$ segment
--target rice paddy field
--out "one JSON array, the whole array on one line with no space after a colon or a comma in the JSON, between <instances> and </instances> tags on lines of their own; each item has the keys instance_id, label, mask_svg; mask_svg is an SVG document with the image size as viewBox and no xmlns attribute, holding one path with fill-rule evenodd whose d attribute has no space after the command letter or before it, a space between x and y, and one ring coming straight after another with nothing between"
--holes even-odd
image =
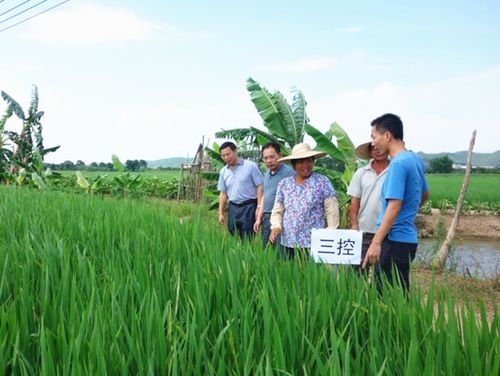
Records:
<instances>
[{"instance_id":1,"label":"rice paddy field","mask_svg":"<svg viewBox=\"0 0 500 376\"><path fill-rule=\"evenodd\" d=\"M346 269L336 270L308 261L280 261L272 251L264 251L257 241L243 243L229 236L216 222L216 217L202 206L107 198L0 186L0 374L123 374L223 374L246 375L279 374L324 375L499 375L500 320L497 311L489 322L483 307L477 312L466 304L459 307L446 291L432 286L426 295L414 287L406 299L398 289L387 288L381 296L363 280Z\"/></svg>"},{"instance_id":2,"label":"rice paddy field","mask_svg":"<svg viewBox=\"0 0 500 376\"><path fill-rule=\"evenodd\" d=\"M466 196L466 200L470 203L485 203L500 204L500 174L472 174ZM463 182L464 174L428 174L426 176L428 181L431 201L436 204L443 201L447 201L455 205Z\"/></svg>"},{"instance_id":3,"label":"rice paddy field","mask_svg":"<svg viewBox=\"0 0 500 376\"><path fill-rule=\"evenodd\" d=\"M500 212L500 174L472 174L466 197L466 210L472 209L487 210L495 212ZM438 208L451 209L455 206L462 185L464 174L426 174L430 192L430 206ZM152 178L157 178L163 180L175 179L180 177L179 171L165 170L148 170L139 173L131 172L130 174L134 176L138 174L146 181ZM124 174L120 172L82 171L84 176L91 179L95 178L99 175L105 175L111 178ZM64 176L75 176L75 171L58 171ZM184 172L185 177L188 172Z\"/></svg>"}]
</instances>

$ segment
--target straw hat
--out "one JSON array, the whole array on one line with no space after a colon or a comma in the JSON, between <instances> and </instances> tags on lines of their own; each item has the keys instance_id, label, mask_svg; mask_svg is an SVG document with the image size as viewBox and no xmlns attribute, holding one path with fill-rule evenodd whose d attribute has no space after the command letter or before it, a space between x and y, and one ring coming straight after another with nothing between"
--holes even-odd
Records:
<instances>
[{"instance_id":1,"label":"straw hat","mask_svg":"<svg viewBox=\"0 0 500 376\"><path fill-rule=\"evenodd\" d=\"M279 161L288 161L292 160L309 158L311 157L315 159L323 157L327 155L327 153L320 151L316 151L312 150L310 146L306 143L299 143L294 146L290 155L279 159Z\"/></svg>"},{"instance_id":2,"label":"straw hat","mask_svg":"<svg viewBox=\"0 0 500 376\"><path fill-rule=\"evenodd\" d=\"M368 160L372 158L371 154L372 148L371 142L367 142L358 146L355 150L355 154L361 159L366 160Z\"/></svg>"}]
</instances>

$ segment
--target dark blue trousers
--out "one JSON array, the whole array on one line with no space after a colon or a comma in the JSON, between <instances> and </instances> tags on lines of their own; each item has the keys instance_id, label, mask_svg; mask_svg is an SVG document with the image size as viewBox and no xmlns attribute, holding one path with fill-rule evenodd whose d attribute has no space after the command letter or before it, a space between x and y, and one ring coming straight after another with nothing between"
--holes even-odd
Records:
<instances>
[{"instance_id":1,"label":"dark blue trousers","mask_svg":"<svg viewBox=\"0 0 500 376\"><path fill-rule=\"evenodd\" d=\"M405 293L408 291L410 285L409 278L410 265L414 258L418 244L416 243L407 243L392 241L387 238L382 242L381 248L380 261L375 270L375 277L377 284L378 291L382 292L382 281L381 277L383 273L390 284L395 285L399 280Z\"/></svg>"},{"instance_id":2,"label":"dark blue trousers","mask_svg":"<svg viewBox=\"0 0 500 376\"><path fill-rule=\"evenodd\" d=\"M255 234L253 228L255 221L255 214L257 207L257 199L246 202L248 203L237 204L229 202L228 224L228 228L231 234L234 235L237 233L241 239L253 237Z\"/></svg>"},{"instance_id":3,"label":"dark blue trousers","mask_svg":"<svg viewBox=\"0 0 500 376\"><path fill-rule=\"evenodd\" d=\"M271 213L264 213L261 224L262 230L262 238L263 248L270 247L274 249L279 250L280 255L283 256L284 252L284 248L281 244L281 238L280 234L275 240L274 243L270 243L269 240L270 235L271 231L271 226L270 219Z\"/></svg>"},{"instance_id":4,"label":"dark blue trousers","mask_svg":"<svg viewBox=\"0 0 500 376\"><path fill-rule=\"evenodd\" d=\"M270 217L270 213L264 213L261 224L262 230L262 242L264 249L268 244L271 231ZM279 245L279 241L277 241L278 243Z\"/></svg>"}]
</instances>

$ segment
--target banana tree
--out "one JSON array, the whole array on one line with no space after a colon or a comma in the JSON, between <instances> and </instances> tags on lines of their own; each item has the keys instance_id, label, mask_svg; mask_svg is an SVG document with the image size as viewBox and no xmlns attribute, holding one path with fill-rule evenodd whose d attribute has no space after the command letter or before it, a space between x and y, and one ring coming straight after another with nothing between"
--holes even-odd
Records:
<instances>
[{"instance_id":1,"label":"banana tree","mask_svg":"<svg viewBox=\"0 0 500 376\"><path fill-rule=\"evenodd\" d=\"M143 181L143 180L140 174L132 175L128 172L124 173L124 168L123 164L117 156L113 154L112 159L113 167L115 171L121 172L121 174L113 177L111 183L111 187L114 193L122 195L123 198L134 192L136 193L137 189Z\"/></svg>"},{"instance_id":2,"label":"banana tree","mask_svg":"<svg viewBox=\"0 0 500 376\"><path fill-rule=\"evenodd\" d=\"M9 105L6 112L0 120L0 183L8 180L8 173L10 165L10 161L12 160L13 151L8 148L9 140L5 133L5 124L8 118L12 116L13 110Z\"/></svg>"},{"instance_id":3,"label":"banana tree","mask_svg":"<svg viewBox=\"0 0 500 376\"><path fill-rule=\"evenodd\" d=\"M47 153L56 151L59 147L44 148L43 141L41 119L45 113L38 110L39 101L37 87L33 84L32 96L30 106L26 115L19 103L2 90L1 95L8 105L6 113L0 121L0 130L2 134L7 136L6 140L2 140L2 162L5 162L6 156L9 157L9 174L15 174L20 168L24 168L30 172L36 172L41 173L43 169L43 161L44 157ZM20 133L4 130L6 120L12 116L14 113L22 122L22 128ZM14 149L11 154L5 152L3 147L8 139L14 144Z\"/></svg>"},{"instance_id":4,"label":"banana tree","mask_svg":"<svg viewBox=\"0 0 500 376\"><path fill-rule=\"evenodd\" d=\"M246 88L250 93L250 97L263 121L263 125L267 128L267 132L254 127L244 128L237 128L221 131L215 134L217 138L231 138L238 142L243 142L257 146L262 145L268 142L276 142L280 144L284 153L287 154L295 144L303 142L305 128L309 120L307 116L305 108L307 103L301 91L296 89L292 89L293 97L292 105L289 105L283 95L278 91L272 93L251 78L248 78Z\"/></svg>"},{"instance_id":5,"label":"banana tree","mask_svg":"<svg viewBox=\"0 0 500 376\"><path fill-rule=\"evenodd\" d=\"M108 189L109 187L105 179L105 174L104 176L98 175L91 181L84 177L80 171L76 171L76 178L77 178L76 182L79 187L83 189L88 193L92 195Z\"/></svg>"},{"instance_id":6,"label":"banana tree","mask_svg":"<svg viewBox=\"0 0 500 376\"><path fill-rule=\"evenodd\" d=\"M281 145L284 154L288 154L295 144L303 142L305 132L316 141L316 148L327 152L332 163L341 168L327 168L323 166L330 161L318 160L316 170L329 177L338 193L341 216L341 225L346 226L349 218L349 196L345 193L356 168L356 162L353 143L340 125L334 122L326 133L322 133L309 123L309 119L306 112L307 101L301 91L296 89L292 91L294 95L292 105L289 105L283 95L279 92L271 93L251 78L247 79L247 89L253 102L263 121L266 131L254 127L225 130L216 133L217 138L233 138L236 142L259 146L269 142L276 142Z\"/></svg>"}]
</instances>

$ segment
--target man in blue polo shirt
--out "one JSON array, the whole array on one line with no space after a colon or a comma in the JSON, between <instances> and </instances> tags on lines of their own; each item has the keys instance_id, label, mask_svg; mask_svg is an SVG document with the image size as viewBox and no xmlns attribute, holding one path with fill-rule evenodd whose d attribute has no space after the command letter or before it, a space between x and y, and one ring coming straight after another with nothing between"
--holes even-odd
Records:
<instances>
[{"instance_id":1,"label":"man in blue polo shirt","mask_svg":"<svg viewBox=\"0 0 500 376\"><path fill-rule=\"evenodd\" d=\"M260 227L262 227L262 237L263 247L266 247L268 243L271 230L270 218L275 199L278 184L283 178L295 175L295 171L288 165L278 161L282 157L280 145L276 143L267 143L262 148L262 156L264 163L268 169L264 175L263 190L263 202L259 202L256 223L255 221L254 229L256 233L258 232ZM280 245L280 240L279 237L271 244L276 245Z\"/></svg>"},{"instance_id":2,"label":"man in blue polo shirt","mask_svg":"<svg viewBox=\"0 0 500 376\"><path fill-rule=\"evenodd\" d=\"M251 237L255 234L253 227L256 220L257 208L258 202L262 201L262 176L259 169L255 163L247 160L244 160L238 156L235 143L229 142L224 142L220 148L220 154L226 165L221 169L218 182L219 198L219 224L226 224L224 213L227 201L229 201L228 216L228 228L232 236L237 232L241 239L247 237Z\"/></svg>"},{"instance_id":3,"label":"man in blue polo shirt","mask_svg":"<svg viewBox=\"0 0 500 376\"><path fill-rule=\"evenodd\" d=\"M385 274L390 283L394 283L392 276L392 269L394 266L405 292L409 287L409 273L410 263L414 259L418 243L417 232L415 224L415 218L420 206L424 204L429 195L428 188L424 173L424 164L420 157L411 151L407 151L403 139L403 125L401 120L398 116L391 114L385 114L371 122L372 130L371 129L372 144L376 149L389 154L392 158L382 189L382 208L377 223L377 229L362 266L378 263L375 276L380 291L381 273Z\"/></svg>"}]
</instances>

